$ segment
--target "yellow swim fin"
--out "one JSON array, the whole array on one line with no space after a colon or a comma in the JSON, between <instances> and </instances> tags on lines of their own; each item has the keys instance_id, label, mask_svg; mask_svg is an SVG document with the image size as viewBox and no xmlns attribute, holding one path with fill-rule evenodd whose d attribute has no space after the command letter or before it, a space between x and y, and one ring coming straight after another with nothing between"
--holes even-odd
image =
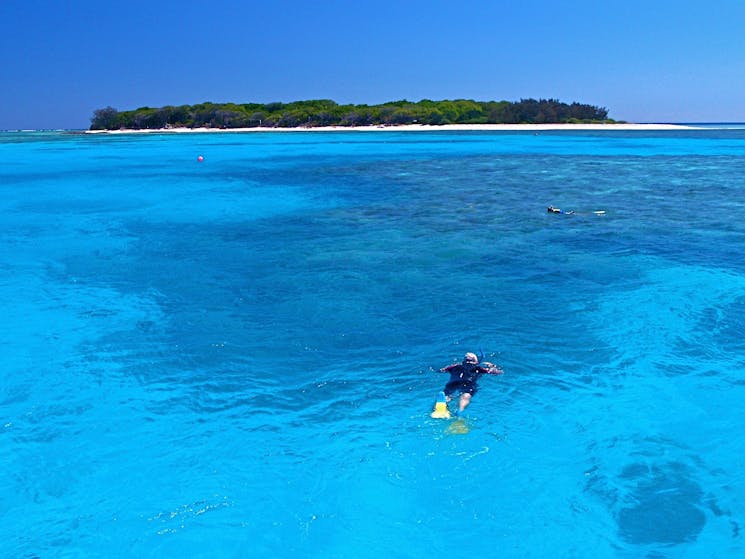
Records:
<instances>
[{"instance_id":1,"label":"yellow swim fin","mask_svg":"<svg viewBox=\"0 0 745 559\"><path fill-rule=\"evenodd\" d=\"M431 414L431 418L440 418L449 419L451 415L447 407L447 404L444 392L440 392L438 395L433 412Z\"/></svg>"}]
</instances>

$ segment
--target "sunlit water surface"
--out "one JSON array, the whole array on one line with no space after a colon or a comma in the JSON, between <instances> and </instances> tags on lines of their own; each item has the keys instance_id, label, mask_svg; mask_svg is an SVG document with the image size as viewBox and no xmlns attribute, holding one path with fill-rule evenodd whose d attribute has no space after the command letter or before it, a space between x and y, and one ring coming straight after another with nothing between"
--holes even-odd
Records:
<instances>
[{"instance_id":1,"label":"sunlit water surface","mask_svg":"<svg viewBox=\"0 0 745 559\"><path fill-rule=\"evenodd\" d=\"M0 371L0 555L10 558L144 557L401 558L461 557L542 558L725 558L745 555L745 446L741 430L745 420L745 129L676 132L414 133L278 133L98 136L58 133L0 133L0 298ZM433 400L447 378L436 370L461 358L465 351L481 352L506 370L502 377L485 377L463 423L429 418ZM573 215L547 214L548 204L577 212Z\"/></svg>"}]
</instances>

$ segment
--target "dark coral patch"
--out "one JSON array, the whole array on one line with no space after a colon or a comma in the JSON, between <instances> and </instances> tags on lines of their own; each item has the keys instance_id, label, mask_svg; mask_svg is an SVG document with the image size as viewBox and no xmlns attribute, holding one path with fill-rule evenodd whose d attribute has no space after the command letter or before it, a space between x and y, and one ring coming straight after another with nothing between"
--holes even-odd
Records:
<instances>
[{"instance_id":1,"label":"dark coral patch","mask_svg":"<svg viewBox=\"0 0 745 559\"><path fill-rule=\"evenodd\" d=\"M674 462L661 465L632 464L626 467L619 477L628 485L630 506L622 508L616 516L621 536L630 543L639 544L678 544L695 540L707 521L702 509L703 492L699 485L690 479L688 468L681 463Z\"/></svg>"}]
</instances>

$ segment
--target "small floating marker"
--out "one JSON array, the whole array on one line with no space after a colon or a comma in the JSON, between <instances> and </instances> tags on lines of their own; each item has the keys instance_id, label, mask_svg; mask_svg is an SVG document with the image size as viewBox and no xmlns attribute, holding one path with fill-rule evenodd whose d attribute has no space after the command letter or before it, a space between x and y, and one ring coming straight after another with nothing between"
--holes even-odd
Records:
<instances>
[{"instance_id":1,"label":"small floating marker","mask_svg":"<svg viewBox=\"0 0 745 559\"><path fill-rule=\"evenodd\" d=\"M199 162L203 162L204 161L204 157L201 155L200 154L197 158L198 163Z\"/></svg>"}]
</instances>

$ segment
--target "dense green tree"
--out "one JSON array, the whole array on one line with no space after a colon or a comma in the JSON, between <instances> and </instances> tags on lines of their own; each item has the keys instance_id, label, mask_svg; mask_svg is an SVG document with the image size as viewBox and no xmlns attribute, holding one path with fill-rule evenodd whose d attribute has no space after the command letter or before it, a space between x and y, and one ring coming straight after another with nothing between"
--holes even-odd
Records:
<instances>
[{"instance_id":1,"label":"dense green tree","mask_svg":"<svg viewBox=\"0 0 745 559\"><path fill-rule=\"evenodd\" d=\"M372 124L372 117L369 111L364 111L352 110L343 115L340 121L340 126L364 126Z\"/></svg>"},{"instance_id":2,"label":"dense green tree","mask_svg":"<svg viewBox=\"0 0 745 559\"><path fill-rule=\"evenodd\" d=\"M256 127L265 125L267 118L266 112L261 111L255 111L250 114L248 118L248 127Z\"/></svg>"},{"instance_id":3,"label":"dense green tree","mask_svg":"<svg viewBox=\"0 0 745 559\"><path fill-rule=\"evenodd\" d=\"M393 111L387 121L388 124L400 125L405 124L410 124L416 120L412 112L403 107Z\"/></svg>"},{"instance_id":4,"label":"dense green tree","mask_svg":"<svg viewBox=\"0 0 745 559\"><path fill-rule=\"evenodd\" d=\"M442 112L436 109L431 109L423 121L424 124L435 125L442 125L446 123L445 118Z\"/></svg>"},{"instance_id":5,"label":"dense green tree","mask_svg":"<svg viewBox=\"0 0 745 559\"><path fill-rule=\"evenodd\" d=\"M114 108L108 105L107 107L95 110L92 118L91 119L91 123L90 130L111 130L119 127L119 112Z\"/></svg>"},{"instance_id":6,"label":"dense green tree","mask_svg":"<svg viewBox=\"0 0 745 559\"><path fill-rule=\"evenodd\" d=\"M327 110L320 110L311 120L311 126L330 126L339 124L340 118L335 114Z\"/></svg>"},{"instance_id":7,"label":"dense green tree","mask_svg":"<svg viewBox=\"0 0 745 559\"><path fill-rule=\"evenodd\" d=\"M280 111L283 107L283 103L279 102L272 102L274 103L269 103L264 105L263 109L269 113Z\"/></svg>"}]
</instances>

